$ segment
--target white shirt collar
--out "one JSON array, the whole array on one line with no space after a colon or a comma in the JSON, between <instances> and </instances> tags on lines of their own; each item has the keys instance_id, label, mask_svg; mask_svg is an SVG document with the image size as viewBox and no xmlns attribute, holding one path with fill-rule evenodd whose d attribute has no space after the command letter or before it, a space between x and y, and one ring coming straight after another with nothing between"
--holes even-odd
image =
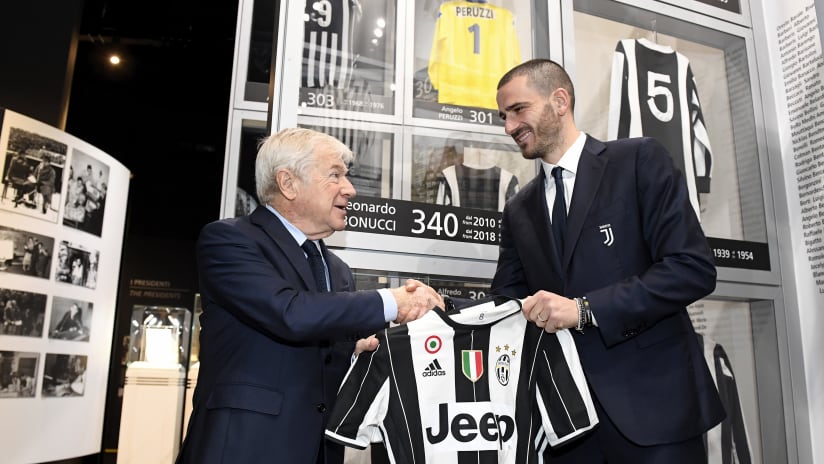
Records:
<instances>
[{"instance_id":1,"label":"white shirt collar","mask_svg":"<svg viewBox=\"0 0 824 464\"><path fill-rule=\"evenodd\" d=\"M292 224L285 218L275 209L271 205L267 204L264 206L275 215L283 224L296 241L298 245L302 245L307 239L306 235L295 226Z\"/></svg>"},{"instance_id":2,"label":"white shirt collar","mask_svg":"<svg viewBox=\"0 0 824 464\"><path fill-rule=\"evenodd\" d=\"M562 156L557 165L570 172L574 175L576 173L578 165L586 139L586 134L581 130L576 140ZM551 171L556 165L551 164L541 160L541 163L544 170L545 176L548 180L552 178Z\"/></svg>"}]
</instances>

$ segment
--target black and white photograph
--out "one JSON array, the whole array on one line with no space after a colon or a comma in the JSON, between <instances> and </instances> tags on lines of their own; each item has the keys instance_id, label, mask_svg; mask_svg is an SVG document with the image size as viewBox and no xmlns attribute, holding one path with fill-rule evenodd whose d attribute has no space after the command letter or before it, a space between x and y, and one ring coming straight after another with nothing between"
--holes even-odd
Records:
<instances>
[{"instance_id":1,"label":"black and white photograph","mask_svg":"<svg viewBox=\"0 0 824 464\"><path fill-rule=\"evenodd\" d=\"M68 149L66 144L48 137L16 127L10 127L7 147L4 152L3 171L3 185L0 206L5 209L53 222L57 221L61 200L61 193L63 185L63 175Z\"/></svg>"},{"instance_id":2,"label":"black and white photograph","mask_svg":"<svg viewBox=\"0 0 824 464\"><path fill-rule=\"evenodd\" d=\"M109 183L109 166L79 150L74 149L72 153L71 161L68 168L66 198L63 220L64 225L84 231L97 236L101 235L108 183Z\"/></svg>"},{"instance_id":3,"label":"black and white photograph","mask_svg":"<svg viewBox=\"0 0 824 464\"><path fill-rule=\"evenodd\" d=\"M36 391L36 377L38 369L39 353L33 352L0 351L0 399L7 398L30 398L35 397Z\"/></svg>"},{"instance_id":4,"label":"black and white photograph","mask_svg":"<svg viewBox=\"0 0 824 464\"><path fill-rule=\"evenodd\" d=\"M412 137L411 201L501 212L505 202L519 191L520 187L534 177L536 168L534 162L524 160L515 145L480 140L466 134L455 133L442 137L416 135Z\"/></svg>"},{"instance_id":5,"label":"black and white photograph","mask_svg":"<svg viewBox=\"0 0 824 464\"><path fill-rule=\"evenodd\" d=\"M0 288L0 306L2 310L2 324L0 328L0 335L32 337L42 337L47 299L47 295L19 290Z\"/></svg>"},{"instance_id":6,"label":"black and white photograph","mask_svg":"<svg viewBox=\"0 0 824 464\"><path fill-rule=\"evenodd\" d=\"M93 289L97 287L97 279L99 256L99 251L93 250L89 250L82 246L70 243L66 241L61 241L57 249L57 263L55 273L55 279L56 281Z\"/></svg>"},{"instance_id":7,"label":"black and white photograph","mask_svg":"<svg viewBox=\"0 0 824 464\"><path fill-rule=\"evenodd\" d=\"M48 279L50 271L55 240L51 237L46 236L31 232L11 228L0 225L0 272L19 274Z\"/></svg>"},{"instance_id":8,"label":"black and white photograph","mask_svg":"<svg viewBox=\"0 0 824 464\"><path fill-rule=\"evenodd\" d=\"M46 353L44 372L42 384L42 397L72 397L83 396L85 392L85 386L87 362L87 356L82 355L58 354Z\"/></svg>"},{"instance_id":9,"label":"black and white photograph","mask_svg":"<svg viewBox=\"0 0 824 464\"><path fill-rule=\"evenodd\" d=\"M92 319L93 303L67 298L55 296L53 299L48 333L50 339L57 339L75 341L89 341Z\"/></svg>"}]
</instances>

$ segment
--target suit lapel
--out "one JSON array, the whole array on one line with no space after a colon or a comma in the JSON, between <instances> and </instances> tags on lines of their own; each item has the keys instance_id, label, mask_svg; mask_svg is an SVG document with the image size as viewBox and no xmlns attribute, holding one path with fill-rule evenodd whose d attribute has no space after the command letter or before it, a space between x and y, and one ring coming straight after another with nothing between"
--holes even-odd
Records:
<instances>
[{"instance_id":1,"label":"suit lapel","mask_svg":"<svg viewBox=\"0 0 824 464\"><path fill-rule=\"evenodd\" d=\"M567 218L566 242L562 264L564 271L569 265L573 251L581 234L584 223L597 192L603 176L606 171L607 158L599 155L606 147L603 143L587 135L587 139L582 152L577 169L573 195Z\"/></svg>"},{"instance_id":2,"label":"suit lapel","mask_svg":"<svg viewBox=\"0 0 824 464\"><path fill-rule=\"evenodd\" d=\"M303 281L306 288L318 290L310 267L306 258L302 250L293 237L278 218L270 211L266 207L261 205L253 211L250 217L251 222L261 228L272 240L296 271Z\"/></svg>"}]
</instances>

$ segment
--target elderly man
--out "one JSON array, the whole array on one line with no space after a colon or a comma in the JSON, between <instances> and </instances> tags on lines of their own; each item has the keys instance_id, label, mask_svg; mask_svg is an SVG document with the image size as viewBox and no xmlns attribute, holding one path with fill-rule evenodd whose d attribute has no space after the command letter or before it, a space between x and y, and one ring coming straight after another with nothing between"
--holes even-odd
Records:
<instances>
[{"instance_id":1,"label":"elderly man","mask_svg":"<svg viewBox=\"0 0 824 464\"><path fill-rule=\"evenodd\" d=\"M248 216L214 222L204 227L196 247L203 307L200 338L200 367L188 432L177 462L202 464L279 462L340 464L343 460L343 448L322 439L327 416L354 351L375 350L375 338L363 338L383 328L389 320L401 323L416 319L435 306L443 307L443 300L433 289L418 282L394 289L355 291L351 269L324 245L322 239L345 227L347 202L357 193L347 177L347 165L354 159L350 150L336 138L308 129L285 129L262 142L256 159L256 186L261 205Z\"/></svg>"}]
</instances>

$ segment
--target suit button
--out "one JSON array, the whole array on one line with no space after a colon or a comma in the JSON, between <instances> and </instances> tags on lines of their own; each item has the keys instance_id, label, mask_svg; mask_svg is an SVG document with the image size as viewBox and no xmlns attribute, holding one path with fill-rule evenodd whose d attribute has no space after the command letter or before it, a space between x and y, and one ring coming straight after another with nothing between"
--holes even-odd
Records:
<instances>
[{"instance_id":1,"label":"suit button","mask_svg":"<svg viewBox=\"0 0 824 464\"><path fill-rule=\"evenodd\" d=\"M324 413L327 411L327 408L325 404L324 403L320 403L316 405L317 412Z\"/></svg>"},{"instance_id":2,"label":"suit button","mask_svg":"<svg viewBox=\"0 0 824 464\"><path fill-rule=\"evenodd\" d=\"M328 365L329 364L332 362L332 356L331 354L327 354L324 359L324 363Z\"/></svg>"}]
</instances>

